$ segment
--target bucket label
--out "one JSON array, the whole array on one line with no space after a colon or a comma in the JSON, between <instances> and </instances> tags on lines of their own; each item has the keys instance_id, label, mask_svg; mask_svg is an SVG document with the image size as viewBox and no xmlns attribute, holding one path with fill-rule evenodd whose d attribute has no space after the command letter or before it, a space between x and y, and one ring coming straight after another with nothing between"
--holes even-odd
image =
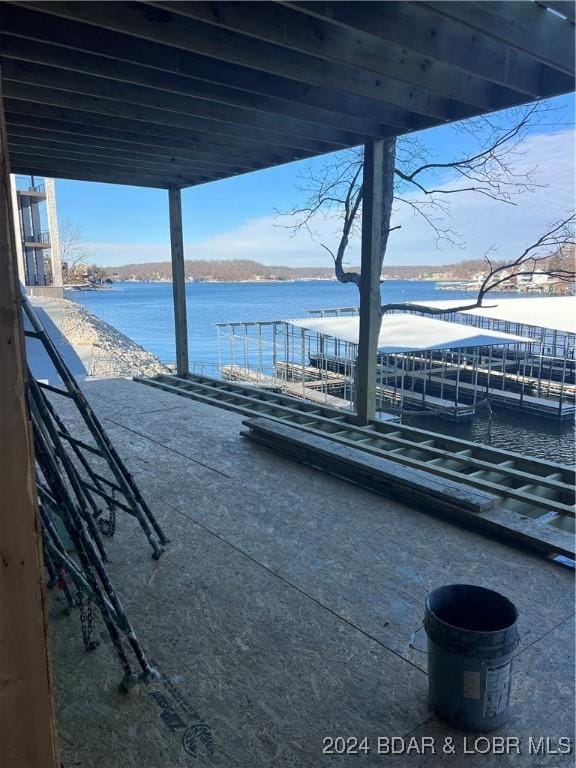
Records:
<instances>
[{"instance_id":1,"label":"bucket label","mask_svg":"<svg viewBox=\"0 0 576 768\"><path fill-rule=\"evenodd\" d=\"M501 666L487 669L484 702L484 717L494 717L505 711L508 705L510 688L511 674L511 661Z\"/></svg>"},{"instance_id":2,"label":"bucket label","mask_svg":"<svg viewBox=\"0 0 576 768\"><path fill-rule=\"evenodd\" d=\"M467 699L480 699L480 673L473 671L464 671L463 676L463 696Z\"/></svg>"}]
</instances>

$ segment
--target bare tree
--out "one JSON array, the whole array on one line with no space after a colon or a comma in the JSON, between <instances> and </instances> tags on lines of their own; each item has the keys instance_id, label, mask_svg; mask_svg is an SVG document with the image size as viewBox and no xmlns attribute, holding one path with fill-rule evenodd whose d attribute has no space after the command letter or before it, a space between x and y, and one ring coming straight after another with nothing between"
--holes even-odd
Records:
<instances>
[{"instance_id":1,"label":"bare tree","mask_svg":"<svg viewBox=\"0 0 576 768\"><path fill-rule=\"evenodd\" d=\"M524 248L514 260L506 263L494 263L488 253L484 258L487 268L486 274L481 283L475 300L449 309L434 307L412 303L388 303L381 306L382 314L407 309L433 315L437 315L468 310L483 306L483 301L488 293L504 283L521 276L531 276L541 268L549 276L561 282L576 283L576 268L573 257L562 259L562 252L576 245L575 227L576 221L576 214L572 213L551 224L548 230Z\"/></svg>"},{"instance_id":2,"label":"bare tree","mask_svg":"<svg viewBox=\"0 0 576 768\"><path fill-rule=\"evenodd\" d=\"M392 185L394 200L398 206L407 206L427 223L438 246L444 240L461 246L461 239L450 221L450 197L462 193L474 193L510 205L515 205L517 196L536 187L533 168L518 172L517 163L526 153L524 142L531 127L544 121L555 110L548 105L540 103L532 106L505 111L496 117L484 116L463 122L453 127L471 147L468 153L438 160L417 136L400 137L396 143L396 161L385 184ZM340 282L360 285L360 273L345 269L345 257L352 237L358 233L361 221L363 156L362 147L338 153L326 159L321 167L309 165L301 177L300 191L304 193L304 202L283 213L295 218L288 227L294 231L305 229L316 239L315 223L320 216L338 220L338 244L334 247L320 241L320 246L329 253L334 263L335 275ZM479 307L487 293L515 275L530 274L547 263L554 251L573 240L574 215L568 215L556 223L512 262L505 264L492 262L489 254L485 255L486 273L476 300L462 308ZM380 255L380 269L383 265L388 234L399 228L391 225L389 205L383 213L382 229L384 246ZM557 269L549 273L561 280L574 280L573 264L571 269ZM390 304L382 307L382 312L413 308L412 304ZM419 307L421 311L431 314L445 314L446 310ZM450 174L450 181L443 181L444 174Z\"/></svg>"},{"instance_id":3,"label":"bare tree","mask_svg":"<svg viewBox=\"0 0 576 768\"><path fill-rule=\"evenodd\" d=\"M82 228L78 223L70 219L60 219L58 226L61 256L62 261L67 263L69 271L75 267L78 263L88 263L92 256L92 252L87 245L88 241Z\"/></svg>"}]
</instances>

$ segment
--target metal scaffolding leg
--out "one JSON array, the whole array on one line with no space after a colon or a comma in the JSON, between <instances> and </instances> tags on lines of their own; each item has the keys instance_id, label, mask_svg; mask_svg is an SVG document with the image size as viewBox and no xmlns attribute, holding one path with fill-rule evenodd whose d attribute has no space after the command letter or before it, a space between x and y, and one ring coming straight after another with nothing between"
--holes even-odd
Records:
<instances>
[{"instance_id":1,"label":"metal scaffolding leg","mask_svg":"<svg viewBox=\"0 0 576 768\"><path fill-rule=\"evenodd\" d=\"M46 426L42 412L32 405L30 410L33 426L35 452L40 474L38 486L45 543L52 559L63 569L80 590L85 589L98 607L108 631L124 672L124 676L121 686L125 691L138 679L133 672L124 647L125 643L130 647L141 669L140 679L147 681L155 676L154 670L149 663L110 580L92 534L60 471L58 458L62 447L52 441L54 435ZM65 551L47 512L60 518L73 545L78 564Z\"/></svg>"},{"instance_id":2,"label":"metal scaffolding leg","mask_svg":"<svg viewBox=\"0 0 576 768\"><path fill-rule=\"evenodd\" d=\"M36 407L47 411L50 418L48 422L78 458L85 472L85 477L76 472L84 495L93 509L100 508L96 498L105 500L109 510L122 509L137 519L151 545L154 559L159 558L168 539L143 498L132 476L125 466L83 393L39 319L27 296L22 294L22 303L25 316L33 330L25 330L25 335L39 340L64 385L63 389L34 381L31 375L29 388L33 390ZM63 420L57 418L44 391L66 397L74 403L78 414L90 432L94 446L74 437L65 427ZM96 455L105 461L113 477L113 481L104 477L91 469L88 455ZM102 512L98 510L96 517Z\"/></svg>"}]
</instances>

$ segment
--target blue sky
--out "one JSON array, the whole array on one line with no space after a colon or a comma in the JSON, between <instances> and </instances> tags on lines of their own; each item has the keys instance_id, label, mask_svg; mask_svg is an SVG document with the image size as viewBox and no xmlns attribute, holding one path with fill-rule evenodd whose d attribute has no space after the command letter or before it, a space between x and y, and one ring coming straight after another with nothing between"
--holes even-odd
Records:
<instances>
[{"instance_id":1,"label":"blue sky","mask_svg":"<svg viewBox=\"0 0 576 768\"><path fill-rule=\"evenodd\" d=\"M514 207L469 194L451 195L451 224L461 235L461 246L438 249L431 231L422 221L414 219L407 210L396 210L394 223L403 224L389 247L386 261L390 264L444 263L481 256L491 246L499 247L503 256L522 246L533 234L540 234L549 222L563 216L574 202L574 96L551 100L557 109L542 124L535 126L526 142L526 154L518 160L518 169L537 166L538 189L523 196ZM187 258L252 258L263 263L302 266L329 265L327 254L305 232L293 237L278 225L274 210L287 208L301 199L297 187L302 162L287 165L183 191L184 234ZM92 261L105 265L166 260L169 256L167 192L158 190L59 180L57 184L57 201L60 218L71 220L80 227L87 241ZM467 140L450 125L421 132L420 138L440 160L455 148L467 150ZM320 240L329 244L335 241L334 222L324 221L319 226ZM349 260L357 261L359 242L352 242ZM434 181L448 187L452 180L445 174Z\"/></svg>"}]
</instances>

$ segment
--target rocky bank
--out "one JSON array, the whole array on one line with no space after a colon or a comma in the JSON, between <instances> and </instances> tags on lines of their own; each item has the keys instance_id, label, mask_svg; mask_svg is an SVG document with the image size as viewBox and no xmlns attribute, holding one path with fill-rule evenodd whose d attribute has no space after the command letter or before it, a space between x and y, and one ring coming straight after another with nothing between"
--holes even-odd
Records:
<instances>
[{"instance_id":1,"label":"rocky bank","mask_svg":"<svg viewBox=\"0 0 576 768\"><path fill-rule=\"evenodd\" d=\"M130 378L134 376L152 376L169 371L158 358L144 349L122 333L75 302L65 299L50 299L58 311L50 314L62 333L73 347L84 347L91 345L91 361L87 375L95 377L117 377Z\"/></svg>"}]
</instances>

